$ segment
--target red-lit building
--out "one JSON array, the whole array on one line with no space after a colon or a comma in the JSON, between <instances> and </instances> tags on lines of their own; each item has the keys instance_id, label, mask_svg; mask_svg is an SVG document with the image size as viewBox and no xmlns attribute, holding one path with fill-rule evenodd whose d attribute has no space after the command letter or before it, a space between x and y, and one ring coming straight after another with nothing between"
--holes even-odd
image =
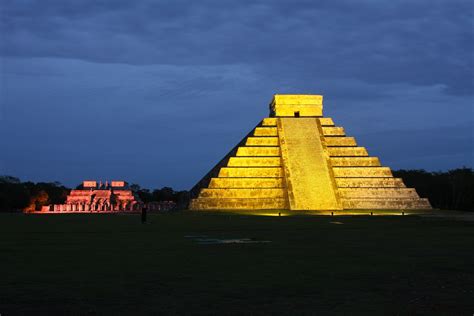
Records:
<instances>
[{"instance_id":1,"label":"red-lit building","mask_svg":"<svg viewBox=\"0 0 474 316\"><path fill-rule=\"evenodd\" d=\"M136 196L125 181L113 181L104 183L95 181L84 181L79 189L71 190L64 204L43 206L41 213L70 213L93 212L128 212L141 211L143 204L137 195Z\"/></svg>"}]
</instances>

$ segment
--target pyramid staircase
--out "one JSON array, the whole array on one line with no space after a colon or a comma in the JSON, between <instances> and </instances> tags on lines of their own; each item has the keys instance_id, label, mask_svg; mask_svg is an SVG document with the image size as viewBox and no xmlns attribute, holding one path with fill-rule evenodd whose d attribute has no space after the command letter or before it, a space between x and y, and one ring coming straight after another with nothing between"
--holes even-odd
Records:
<instances>
[{"instance_id":1,"label":"pyramid staircase","mask_svg":"<svg viewBox=\"0 0 474 316\"><path fill-rule=\"evenodd\" d=\"M344 129L335 125L332 119L322 116L322 95L275 95L270 107L271 117L265 118L222 160L190 191L195 197L190 204L190 210L283 210L318 211L347 210L398 210L431 209L428 199L421 199L413 188L406 188L401 179L393 177L390 168L382 166L378 158L370 156L364 147L359 147L353 137L346 136Z\"/></svg>"}]
</instances>

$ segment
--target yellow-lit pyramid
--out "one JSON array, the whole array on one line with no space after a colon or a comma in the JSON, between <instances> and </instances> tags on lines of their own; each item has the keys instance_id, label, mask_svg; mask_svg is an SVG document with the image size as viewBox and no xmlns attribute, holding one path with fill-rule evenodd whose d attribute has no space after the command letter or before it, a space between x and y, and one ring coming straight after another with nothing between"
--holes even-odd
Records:
<instances>
[{"instance_id":1,"label":"yellow-lit pyramid","mask_svg":"<svg viewBox=\"0 0 474 316\"><path fill-rule=\"evenodd\" d=\"M322 95L275 95L270 105L270 117L263 119L255 129L249 134L201 180L194 187L191 191L195 198L190 202L190 209L197 210L270 210L325 211L376 209L431 209L428 200L420 198L414 189L406 188L401 179L393 177L390 168L381 166L378 158L369 156L365 147L358 147L354 138L346 136L343 128L335 126L332 119L323 117Z\"/></svg>"}]
</instances>

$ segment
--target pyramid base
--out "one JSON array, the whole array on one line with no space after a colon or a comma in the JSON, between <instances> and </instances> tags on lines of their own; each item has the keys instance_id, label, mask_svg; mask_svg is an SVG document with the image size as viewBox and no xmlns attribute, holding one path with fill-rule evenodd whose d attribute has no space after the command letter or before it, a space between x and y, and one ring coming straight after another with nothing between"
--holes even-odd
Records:
<instances>
[{"instance_id":1,"label":"pyramid base","mask_svg":"<svg viewBox=\"0 0 474 316\"><path fill-rule=\"evenodd\" d=\"M372 209L385 210L428 210L432 208L428 200L423 198L403 199L385 199L344 199L342 202L345 210L351 210L349 209L358 210L368 210Z\"/></svg>"},{"instance_id":2,"label":"pyramid base","mask_svg":"<svg viewBox=\"0 0 474 316\"><path fill-rule=\"evenodd\" d=\"M270 216L396 216L419 215L434 214L436 211L432 209L413 209L409 210L379 209L351 209L336 211L331 211L327 210L321 211L292 211L285 209L263 209L259 210L251 209L219 209L194 209L190 211L202 213L203 214L230 214L237 215Z\"/></svg>"},{"instance_id":3,"label":"pyramid base","mask_svg":"<svg viewBox=\"0 0 474 316\"><path fill-rule=\"evenodd\" d=\"M314 214L321 214L363 212L370 211L378 213L382 211L385 212L393 212L397 213L409 211L431 210L432 208L428 200L424 198L388 198L378 199L374 198L370 199L366 198L360 199L342 199L343 209L336 210L332 209L320 210L298 210L290 209L288 201L283 198L257 198L253 199L249 198L245 199L239 198L223 198L219 199L211 198L198 198L191 201L189 209L197 211L227 211L231 212L237 210L242 210L248 212L266 212L269 210L277 210L276 214L283 212L291 214Z\"/></svg>"},{"instance_id":4,"label":"pyramid base","mask_svg":"<svg viewBox=\"0 0 474 316\"><path fill-rule=\"evenodd\" d=\"M217 199L213 198L201 198L197 199L192 199L189 209L192 210L260 210L283 209L287 209L288 205L286 199L282 198L264 198L254 199L224 198Z\"/></svg>"}]
</instances>

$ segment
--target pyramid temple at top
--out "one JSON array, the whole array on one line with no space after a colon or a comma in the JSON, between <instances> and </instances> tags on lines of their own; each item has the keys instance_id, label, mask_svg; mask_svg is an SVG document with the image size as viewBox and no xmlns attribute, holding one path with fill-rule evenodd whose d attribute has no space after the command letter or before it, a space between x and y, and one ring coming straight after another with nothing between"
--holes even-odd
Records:
<instances>
[{"instance_id":1,"label":"pyramid temple at top","mask_svg":"<svg viewBox=\"0 0 474 316\"><path fill-rule=\"evenodd\" d=\"M415 189L405 187L402 179L393 177L390 168L382 166L378 158L370 156L364 147L359 147L353 137L346 136L344 129L335 125L331 118L323 116L323 97L319 95L275 95L270 105L270 117L264 119L202 179L190 190L193 197L190 204L192 210L288 210L303 211L384 210L400 210L431 209L428 200L419 197Z\"/></svg>"}]
</instances>

